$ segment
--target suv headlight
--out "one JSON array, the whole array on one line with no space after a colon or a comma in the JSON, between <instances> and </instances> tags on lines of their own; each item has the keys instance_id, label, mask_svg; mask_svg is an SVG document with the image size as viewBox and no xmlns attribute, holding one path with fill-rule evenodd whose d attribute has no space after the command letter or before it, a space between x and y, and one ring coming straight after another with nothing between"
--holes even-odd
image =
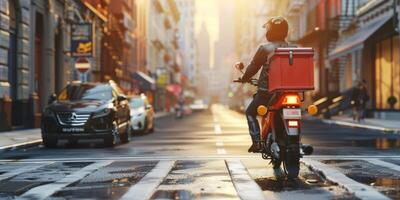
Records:
<instances>
[{"instance_id":1,"label":"suv headlight","mask_svg":"<svg viewBox=\"0 0 400 200\"><path fill-rule=\"evenodd\" d=\"M107 116L109 113L110 115L111 110L110 108L106 108L101 110L97 112L96 111L93 115L93 118L97 118Z\"/></svg>"}]
</instances>

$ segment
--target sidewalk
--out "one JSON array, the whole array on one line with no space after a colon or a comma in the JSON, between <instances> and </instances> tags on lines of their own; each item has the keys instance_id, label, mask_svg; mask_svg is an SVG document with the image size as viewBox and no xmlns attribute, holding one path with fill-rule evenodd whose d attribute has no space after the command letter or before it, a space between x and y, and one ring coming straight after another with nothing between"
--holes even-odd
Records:
<instances>
[{"instance_id":1,"label":"sidewalk","mask_svg":"<svg viewBox=\"0 0 400 200\"><path fill-rule=\"evenodd\" d=\"M0 132L0 153L3 151L11 150L15 148L21 148L31 146L38 145L42 142L41 133L40 129L25 129L27 130L23 130L4 132Z\"/></svg>"},{"instance_id":2,"label":"sidewalk","mask_svg":"<svg viewBox=\"0 0 400 200\"><path fill-rule=\"evenodd\" d=\"M18 148L24 148L26 147L38 145L42 143L41 133L40 129L24 129L26 130L21 130L4 132L0 132L0 153L5 151L12 150ZM161 118L166 117L173 114L172 112L159 112L155 114L155 118Z\"/></svg>"},{"instance_id":3,"label":"sidewalk","mask_svg":"<svg viewBox=\"0 0 400 200\"><path fill-rule=\"evenodd\" d=\"M400 121L396 120L386 120L380 119L368 118L360 122L355 121L350 117L342 115L343 116L336 116L329 120L325 119L321 120L326 123L346 126L358 128L363 128L375 130L392 133L400 134Z\"/></svg>"}]
</instances>

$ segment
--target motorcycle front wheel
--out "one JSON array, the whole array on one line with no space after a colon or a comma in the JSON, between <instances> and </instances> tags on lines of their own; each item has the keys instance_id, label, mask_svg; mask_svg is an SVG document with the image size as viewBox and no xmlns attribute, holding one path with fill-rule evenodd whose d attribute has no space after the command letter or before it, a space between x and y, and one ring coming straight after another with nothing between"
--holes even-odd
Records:
<instances>
[{"instance_id":1,"label":"motorcycle front wheel","mask_svg":"<svg viewBox=\"0 0 400 200\"><path fill-rule=\"evenodd\" d=\"M287 149L286 148L285 155L283 161L284 170L286 175L288 179L294 179L298 177L300 169L300 155L299 146L297 145L293 146L292 146Z\"/></svg>"}]
</instances>

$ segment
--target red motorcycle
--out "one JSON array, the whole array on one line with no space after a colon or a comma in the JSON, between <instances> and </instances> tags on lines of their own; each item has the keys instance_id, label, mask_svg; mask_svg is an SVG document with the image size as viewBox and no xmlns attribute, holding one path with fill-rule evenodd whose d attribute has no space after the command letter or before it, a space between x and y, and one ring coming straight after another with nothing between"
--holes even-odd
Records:
<instances>
[{"instance_id":1,"label":"red motorcycle","mask_svg":"<svg viewBox=\"0 0 400 200\"><path fill-rule=\"evenodd\" d=\"M262 105L257 108L257 112L261 117L261 130L260 139L262 146L261 154L263 159L270 159L274 169L279 169L282 163L287 178L292 179L298 177L300 166L300 158L304 155L311 155L313 151L313 146L301 144L301 133L302 103L304 99L304 93L305 91L314 89L313 70L313 48L278 48L270 58L268 74L269 78L269 91L273 94L269 101L265 103L268 107ZM307 109L310 115L315 115L318 111L316 105L310 105ZM234 66L243 73L244 66L243 63L239 63ZM251 79L250 84L257 86L258 79ZM240 79L233 82L242 82Z\"/></svg>"}]
</instances>

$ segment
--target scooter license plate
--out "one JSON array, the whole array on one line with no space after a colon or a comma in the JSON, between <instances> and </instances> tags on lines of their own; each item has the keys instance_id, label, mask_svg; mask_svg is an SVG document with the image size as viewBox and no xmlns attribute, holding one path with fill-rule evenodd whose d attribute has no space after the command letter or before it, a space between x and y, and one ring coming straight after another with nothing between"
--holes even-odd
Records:
<instances>
[{"instance_id":1,"label":"scooter license plate","mask_svg":"<svg viewBox=\"0 0 400 200\"><path fill-rule=\"evenodd\" d=\"M283 109L283 118L286 119L301 119L301 109Z\"/></svg>"}]
</instances>

